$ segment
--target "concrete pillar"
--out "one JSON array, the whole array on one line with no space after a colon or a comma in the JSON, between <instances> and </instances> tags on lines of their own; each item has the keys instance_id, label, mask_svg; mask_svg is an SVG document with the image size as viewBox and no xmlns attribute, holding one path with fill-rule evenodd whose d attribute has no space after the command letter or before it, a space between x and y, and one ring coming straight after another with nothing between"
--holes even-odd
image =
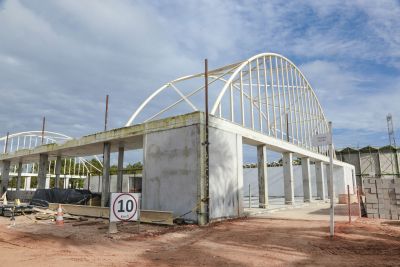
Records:
<instances>
[{"instance_id":1,"label":"concrete pillar","mask_svg":"<svg viewBox=\"0 0 400 267\"><path fill-rule=\"evenodd\" d=\"M22 175L22 162L19 162L18 169L17 183L16 188L16 198L19 199L20 197L20 191Z\"/></svg>"},{"instance_id":2,"label":"concrete pillar","mask_svg":"<svg viewBox=\"0 0 400 267\"><path fill-rule=\"evenodd\" d=\"M241 135L236 135L236 144L237 154L236 152L237 158L237 165L238 187L238 196L237 194L238 200L238 207L239 213L238 211L239 216L242 216L244 212L243 201L243 142L242 138L243 139Z\"/></svg>"},{"instance_id":3,"label":"concrete pillar","mask_svg":"<svg viewBox=\"0 0 400 267\"><path fill-rule=\"evenodd\" d=\"M122 146L119 147L118 156L118 165L117 182L117 192L122 192L123 176L123 170L124 152L124 147Z\"/></svg>"},{"instance_id":4,"label":"concrete pillar","mask_svg":"<svg viewBox=\"0 0 400 267\"><path fill-rule=\"evenodd\" d=\"M1 196L7 191L8 187L9 179L10 165L10 161L3 161L2 176L0 192L0 196Z\"/></svg>"},{"instance_id":5,"label":"concrete pillar","mask_svg":"<svg viewBox=\"0 0 400 267\"><path fill-rule=\"evenodd\" d=\"M46 177L45 182L45 189L49 189L50 187L50 177Z\"/></svg>"},{"instance_id":6,"label":"concrete pillar","mask_svg":"<svg viewBox=\"0 0 400 267\"><path fill-rule=\"evenodd\" d=\"M30 190L31 188L31 177L25 177L24 186L24 190Z\"/></svg>"},{"instance_id":7,"label":"concrete pillar","mask_svg":"<svg viewBox=\"0 0 400 267\"><path fill-rule=\"evenodd\" d=\"M267 165L267 157L266 146L264 145L258 145L257 148L258 171L258 175L259 195L259 207L262 208L267 208L268 206L268 186Z\"/></svg>"},{"instance_id":8,"label":"concrete pillar","mask_svg":"<svg viewBox=\"0 0 400 267\"><path fill-rule=\"evenodd\" d=\"M293 156L291 152L286 152L282 154L283 156L283 168L284 184L285 204L290 204L290 205L294 204L294 185L293 170L293 166L292 161L293 163Z\"/></svg>"},{"instance_id":9,"label":"concrete pillar","mask_svg":"<svg viewBox=\"0 0 400 267\"><path fill-rule=\"evenodd\" d=\"M38 175L37 179L38 179L37 189L45 189L46 185L46 179L48 168L48 154L40 154L38 171Z\"/></svg>"},{"instance_id":10,"label":"concrete pillar","mask_svg":"<svg viewBox=\"0 0 400 267\"><path fill-rule=\"evenodd\" d=\"M111 144L109 143L104 143L104 157L103 168L102 187L101 206L105 207L109 198L110 186L110 158Z\"/></svg>"},{"instance_id":11,"label":"concrete pillar","mask_svg":"<svg viewBox=\"0 0 400 267\"><path fill-rule=\"evenodd\" d=\"M56 174L55 180L55 184L54 188L59 188L60 178L61 170L62 160L61 156L57 156L55 167L55 176Z\"/></svg>"},{"instance_id":12,"label":"concrete pillar","mask_svg":"<svg viewBox=\"0 0 400 267\"><path fill-rule=\"evenodd\" d=\"M69 187L69 178L65 176L64 181L63 187L64 189L68 189Z\"/></svg>"},{"instance_id":13,"label":"concrete pillar","mask_svg":"<svg viewBox=\"0 0 400 267\"><path fill-rule=\"evenodd\" d=\"M323 169L323 162L319 161L315 163L316 182L317 196L318 198L322 200L324 200L326 199L325 186L325 177Z\"/></svg>"},{"instance_id":14,"label":"concrete pillar","mask_svg":"<svg viewBox=\"0 0 400 267\"><path fill-rule=\"evenodd\" d=\"M303 190L304 202L310 202L312 199L312 190L311 183L310 164L310 159L308 158L301 158L302 170Z\"/></svg>"}]
</instances>

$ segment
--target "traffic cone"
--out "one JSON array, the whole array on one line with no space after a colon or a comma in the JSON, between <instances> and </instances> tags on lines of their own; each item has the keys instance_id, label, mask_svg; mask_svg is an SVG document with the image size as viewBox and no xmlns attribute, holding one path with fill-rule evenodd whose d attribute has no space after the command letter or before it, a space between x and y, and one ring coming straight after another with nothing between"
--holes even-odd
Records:
<instances>
[{"instance_id":1,"label":"traffic cone","mask_svg":"<svg viewBox=\"0 0 400 267\"><path fill-rule=\"evenodd\" d=\"M56 225L63 225L64 223L63 214L61 204L59 204L59 206L57 210L56 221Z\"/></svg>"}]
</instances>

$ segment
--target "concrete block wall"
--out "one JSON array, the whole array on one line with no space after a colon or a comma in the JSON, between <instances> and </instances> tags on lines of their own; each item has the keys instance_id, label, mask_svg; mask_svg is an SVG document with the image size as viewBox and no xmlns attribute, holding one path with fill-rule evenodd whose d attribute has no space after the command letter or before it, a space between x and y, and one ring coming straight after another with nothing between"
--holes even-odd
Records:
<instances>
[{"instance_id":1,"label":"concrete block wall","mask_svg":"<svg viewBox=\"0 0 400 267\"><path fill-rule=\"evenodd\" d=\"M363 187L365 195L365 200L367 216L370 218L376 218L385 219L400 220L400 179L398 178L391 179L375 178L367 178L363 180Z\"/></svg>"}]
</instances>

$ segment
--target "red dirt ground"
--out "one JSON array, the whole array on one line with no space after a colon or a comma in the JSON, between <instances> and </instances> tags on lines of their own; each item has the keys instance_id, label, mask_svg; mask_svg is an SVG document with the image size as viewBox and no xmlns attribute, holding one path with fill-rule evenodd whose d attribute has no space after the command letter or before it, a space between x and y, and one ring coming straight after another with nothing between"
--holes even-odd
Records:
<instances>
[{"instance_id":1,"label":"red dirt ground","mask_svg":"<svg viewBox=\"0 0 400 267\"><path fill-rule=\"evenodd\" d=\"M165 227L141 225L141 232L137 235L137 225L132 224L119 226L121 232L113 236L107 235L107 226L100 220L98 224L83 226L72 226L72 223L66 223L63 227L55 226L51 221L34 223L25 217L17 217L16 227L8 227L10 221L6 218L0 218L0 266L204 266L400 266L400 222L389 222L367 219L361 219L350 225L346 223L336 223L336 237L330 241L327 222L321 221L289 220L258 218L241 219L218 223L208 227L186 226Z\"/></svg>"}]
</instances>

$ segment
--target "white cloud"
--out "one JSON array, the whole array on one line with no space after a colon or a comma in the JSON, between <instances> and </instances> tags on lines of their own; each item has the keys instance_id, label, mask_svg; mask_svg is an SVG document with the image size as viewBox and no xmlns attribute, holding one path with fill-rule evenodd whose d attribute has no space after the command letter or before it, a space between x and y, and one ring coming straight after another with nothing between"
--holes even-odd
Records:
<instances>
[{"instance_id":1,"label":"white cloud","mask_svg":"<svg viewBox=\"0 0 400 267\"><path fill-rule=\"evenodd\" d=\"M131 1L42 1L11 0L2 2L0 10L0 98L6 99L0 107L0 132L29 130L39 128L42 115L48 116L49 128L75 136L83 135L102 128L105 95L110 93L110 127L118 127L123 125L136 107L154 90L166 82L180 76L202 71L204 57L209 57L211 68L242 60L260 52L275 52L283 54L300 66L315 89L328 116L341 128L370 131L385 129L385 114L391 111L396 119L400 111L393 100L400 97L397 78L392 78L399 73L400 33L399 4L395 1L295 1L291 2L273 1L256 2L222 1L171 1L165 2ZM393 73L378 72L381 66Z\"/></svg>"}]
</instances>

